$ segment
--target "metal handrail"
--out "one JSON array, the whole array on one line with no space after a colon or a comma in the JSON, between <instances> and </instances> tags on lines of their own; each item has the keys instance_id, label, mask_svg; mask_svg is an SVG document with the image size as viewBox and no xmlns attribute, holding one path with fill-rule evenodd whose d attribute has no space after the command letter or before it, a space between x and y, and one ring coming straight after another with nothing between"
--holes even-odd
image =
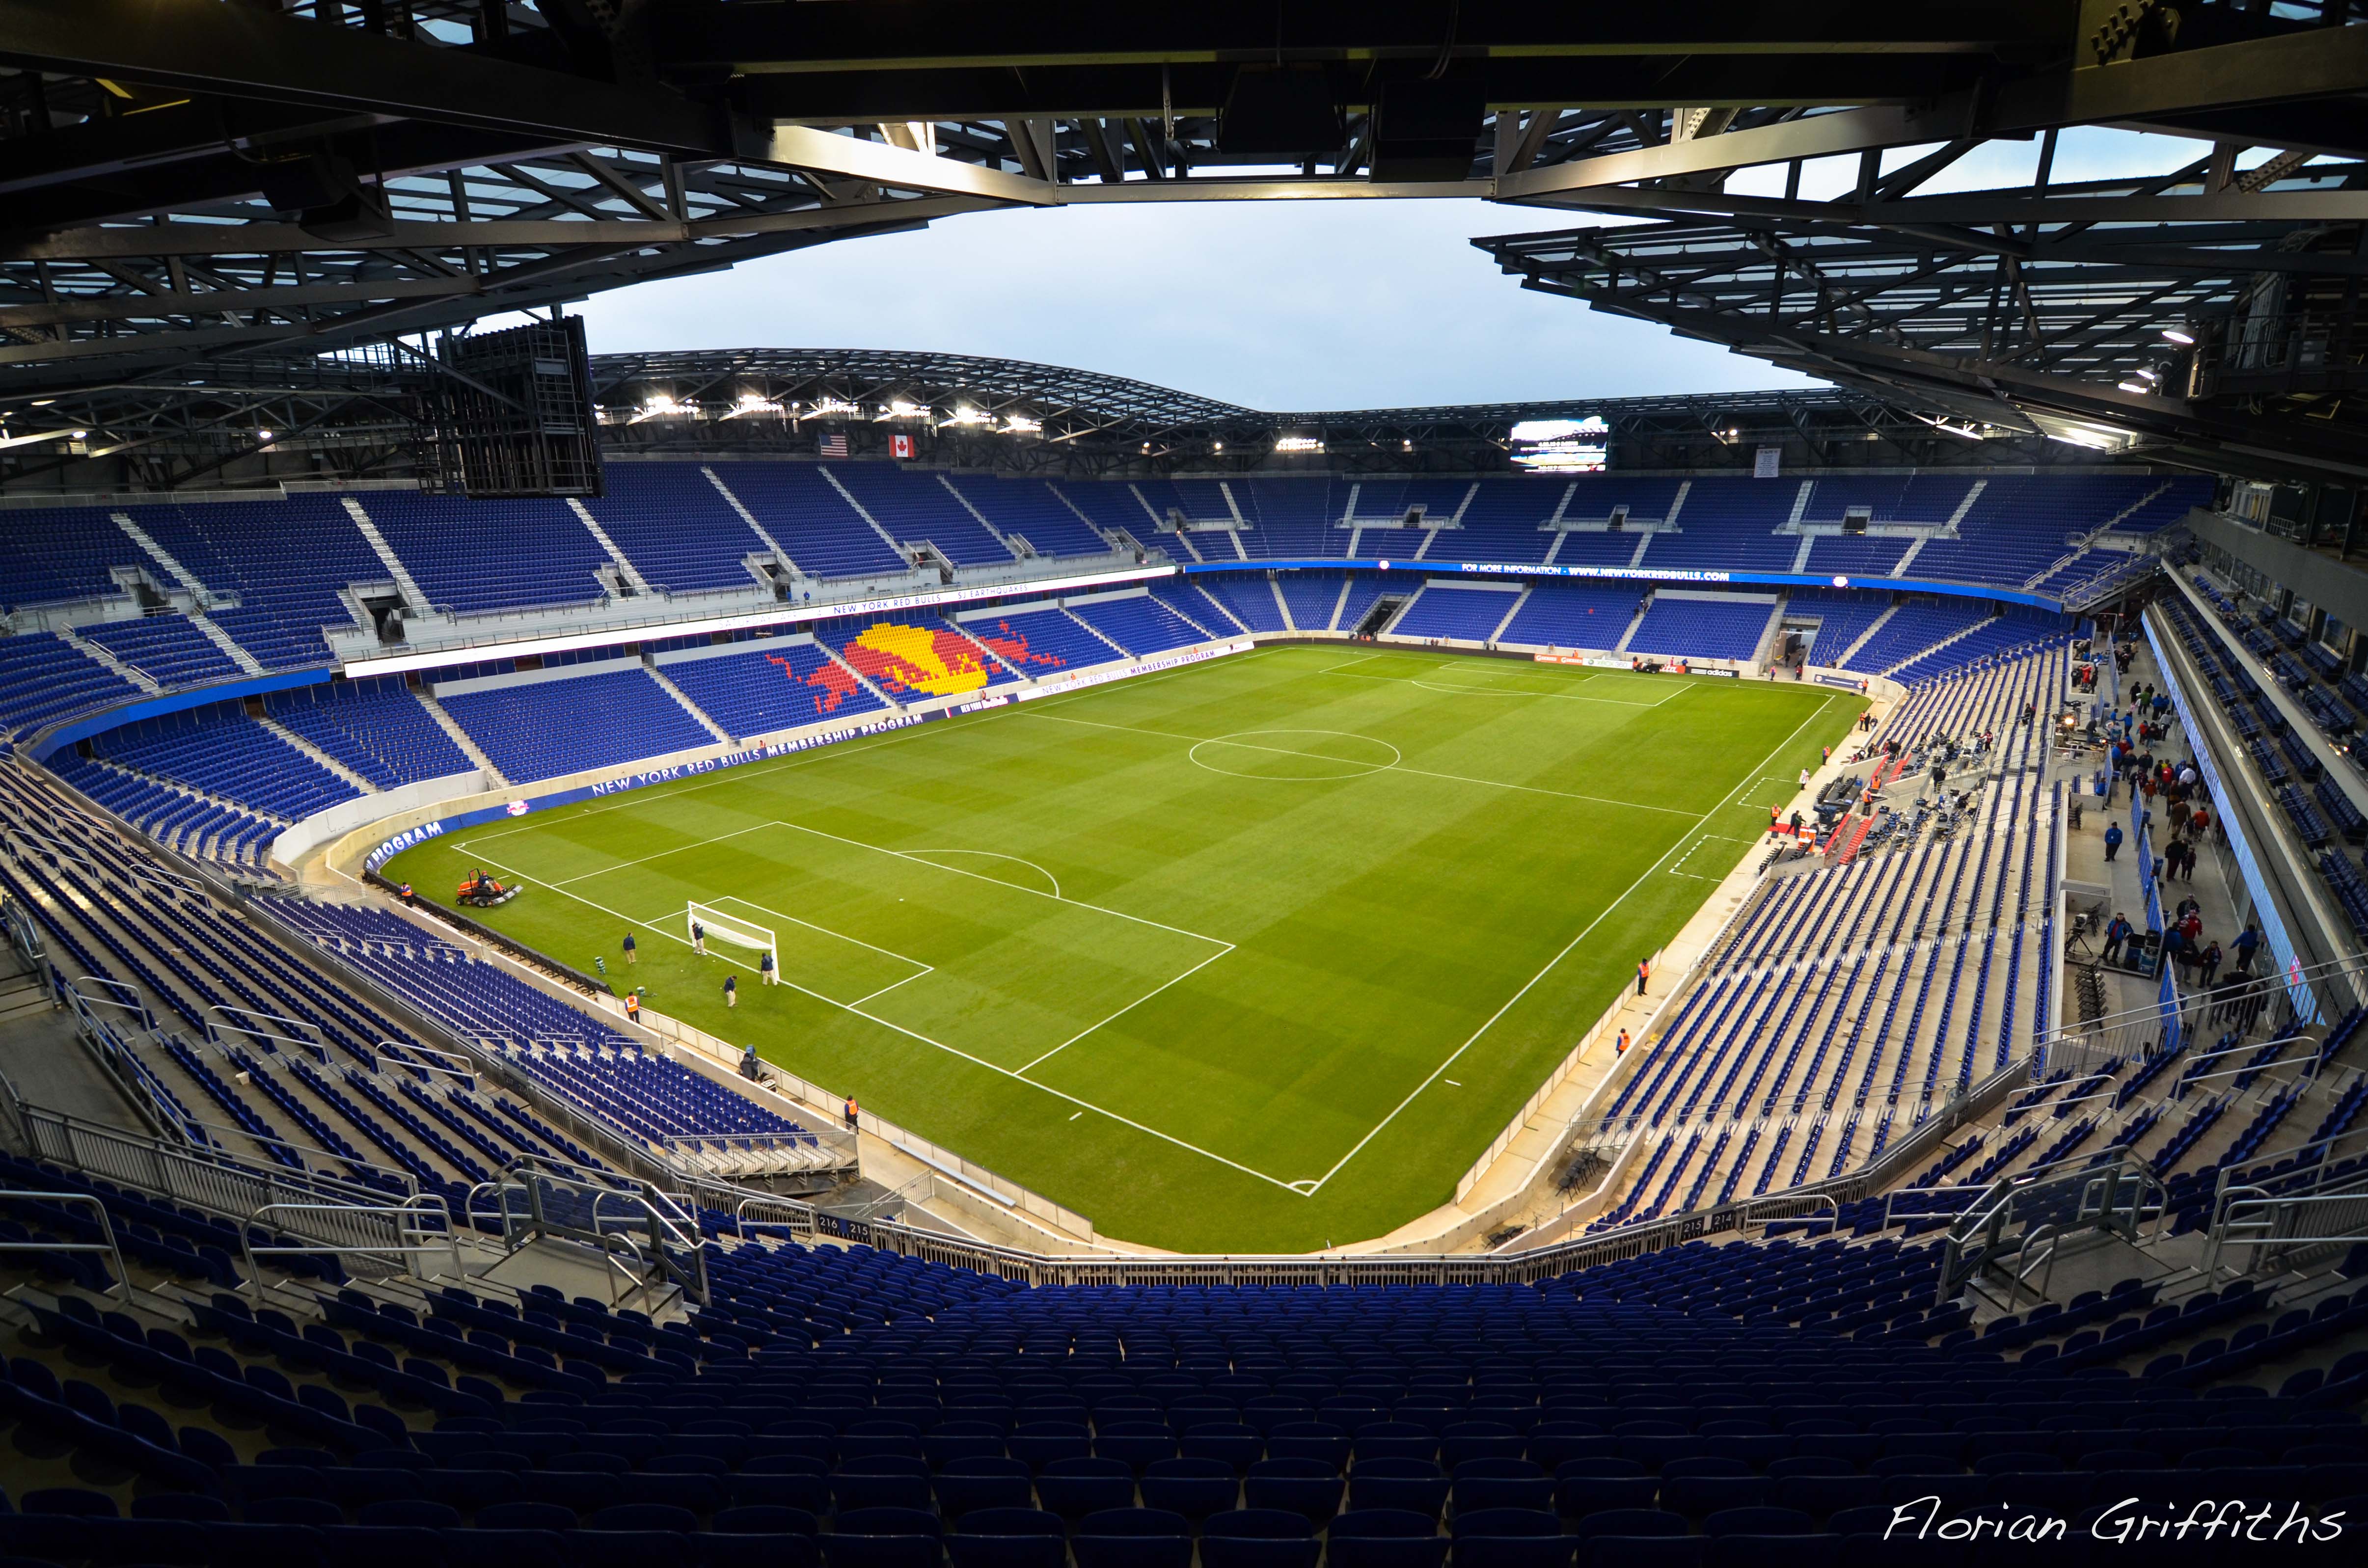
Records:
<instances>
[{"instance_id":1,"label":"metal handrail","mask_svg":"<svg viewBox=\"0 0 2368 1568\"><path fill-rule=\"evenodd\" d=\"M104 1252L113 1258L118 1287L126 1301L131 1301L133 1285L118 1244L110 1218L102 1201L94 1195L70 1192L0 1189L0 1199L41 1200L88 1205L97 1215L103 1238L102 1243L56 1243L0 1241L0 1252Z\"/></svg>"},{"instance_id":2,"label":"metal handrail","mask_svg":"<svg viewBox=\"0 0 2368 1568\"><path fill-rule=\"evenodd\" d=\"M407 1256L449 1251L454 1276L464 1281L469 1278L460 1248L459 1229L452 1222L449 1206L441 1195L416 1193L397 1205L379 1206L276 1203L263 1205L248 1216L248 1223L240 1227L242 1248L248 1265L249 1283L258 1302L262 1301L262 1276L256 1258L266 1256ZM326 1212L347 1218L370 1213L393 1218L397 1240L395 1244L334 1245L325 1244L256 1246L251 1232L267 1213ZM405 1223L407 1215L441 1211L443 1245L405 1245L411 1238L439 1233L427 1228Z\"/></svg>"},{"instance_id":3,"label":"metal handrail","mask_svg":"<svg viewBox=\"0 0 2368 1568\"><path fill-rule=\"evenodd\" d=\"M140 1017L143 1030L154 1032L158 1028L157 1020L136 987L105 975L80 975L67 982L67 990L78 1001L90 1007L108 1006ZM120 994L93 996L85 994L81 988L85 983L104 987L109 992ZM131 999L127 1002L123 998L126 994Z\"/></svg>"},{"instance_id":4,"label":"metal handrail","mask_svg":"<svg viewBox=\"0 0 2368 1568\"><path fill-rule=\"evenodd\" d=\"M2256 1253L2248 1268L2259 1263L2259 1249L2271 1245L2341 1245L2368 1242L2368 1233L2361 1233L2358 1223L2344 1227L2343 1233L2302 1235L2275 1233L2288 1222L2306 1213L2338 1205L2350 1205L2354 1210L2368 1210L2368 1192L2354 1191L2289 1196L2261 1195L2248 1198L2234 1194L2216 1214L2203 1267L2207 1280L2217 1277L2223 1250L2232 1246L2248 1246Z\"/></svg>"},{"instance_id":5,"label":"metal handrail","mask_svg":"<svg viewBox=\"0 0 2368 1568\"><path fill-rule=\"evenodd\" d=\"M405 1053L393 1059L399 1065L417 1067L421 1070L463 1079L468 1086L473 1088L484 1074L482 1069L468 1065L469 1059L457 1053L424 1045L379 1040L370 1048L379 1061L385 1061L390 1051ZM411 1061L412 1056L429 1057L438 1060ZM465 1064L456 1068L442 1063L457 1062Z\"/></svg>"},{"instance_id":6,"label":"metal handrail","mask_svg":"<svg viewBox=\"0 0 2368 1568\"><path fill-rule=\"evenodd\" d=\"M232 1031L248 1040L268 1040L302 1047L313 1053L324 1065L331 1060L326 1046L314 1039L279 1034L271 1030L252 1028L236 1023L237 1018L257 1018L300 1029L317 1029L317 1026L256 1010L215 1003L205 1009L206 1015L219 1015L233 1021ZM226 1055L228 1049L222 1033L209 1018L204 1025L208 1042Z\"/></svg>"}]
</instances>

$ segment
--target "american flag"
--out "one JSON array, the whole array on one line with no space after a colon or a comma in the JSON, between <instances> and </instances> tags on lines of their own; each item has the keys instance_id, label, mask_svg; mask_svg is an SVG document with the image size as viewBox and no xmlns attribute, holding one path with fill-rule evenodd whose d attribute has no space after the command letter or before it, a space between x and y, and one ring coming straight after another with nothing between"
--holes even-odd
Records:
<instances>
[{"instance_id":1,"label":"american flag","mask_svg":"<svg viewBox=\"0 0 2368 1568\"><path fill-rule=\"evenodd\" d=\"M847 460L849 455L848 437L844 433L820 434L818 448L820 458Z\"/></svg>"}]
</instances>

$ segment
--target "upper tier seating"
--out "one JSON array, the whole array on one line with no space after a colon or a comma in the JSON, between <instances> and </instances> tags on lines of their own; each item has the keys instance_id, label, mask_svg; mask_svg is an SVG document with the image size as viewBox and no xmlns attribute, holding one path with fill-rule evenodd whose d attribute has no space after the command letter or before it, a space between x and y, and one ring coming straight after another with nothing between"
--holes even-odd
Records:
<instances>
[{"instance_id":1,"label":"upper tier seating","mask_svg":"<svg viewBox=\"0 0 2368 1568\"><path fill-rule=\"evenodd\" d=\"M1816 619L1819 624L1810 650L1808 663L1831 665L1882 617L1888 607L1887 596L1853 590L1794 589L1788 594L1786 620Z\"/></svg>"},{"instance_id":2,"label":"upper tier seating","mask_svg":"<svg viewBox=\"0 0 2368 1568\"><path fill-rule=\"evenodd\" d=\"M636 663L624 670L541 683L507 686L439 698L440 703L512 782L533 781L713 744L713 738Z\"/></svg>"},{"instance_id":3,"label":"upper tier seating","mask_svg":"<svg viewBox=\"0 0 2368 1568\"><path fill-rule=\"evenodd\" d=\"M585 504L646 582L660 590L678 594L747 588L757 580L744 562L746 556L767 552L766 545L696 464L677 463L609 463L605 469L605 496Z\"/></svg>"},{"instance_id":4,"label":"upper tier seating","mask_svg":"<svg viewBox=\"0 0 2368 1568\"><path fill-rule=\"evenodd\" d=\"M1991 607L1977 601L1942 600L1916 600L1899 605L1890 618L1840 666L1861 672L1882 673L1938 642L1963 633L1990 618Z\"/></svg>"},{"instance_id":5,"label":"upper tier seating","mask_svg":"<svg viewBox=\"0 0 2368 1568\"><path fill-rule=\"evenodd\" d=\"M948 477L953 487L1005 537L1024 539L1037 555L1044 557L1092 556L1110 552L1113 547L1094 527L1079 516L1051 483L1039 480L960 475Z\"/></svg>"},{"instance_id":6,"label":"upper tier seating","mask_svg":"<svg viewBox=\"0 0 2368 1568\"><path fill-rule=\"evenodd\" d=\"M761 461L718 465L717 475L805 574L817 577L874 577L891 581L909 573L912 565L856 513L817 464Z\"/></svg>"},{"instance_id":7,"label":"upper tier seating","mask_svg":"<svg viewBox=\"0 0 2368 1568\"><path fill-rule=\"evenodd\" d=\"M567 503L556 499L472 500L394 491L370 494L360 499L372 522L434 606L460 615L598 601L607 596L598 574L614 564Z\"/></svg>"},{"instance_id":8,"label":"upper tier seating","mask_svg":"<svg viewBox=\"0 0 2368 1568\"><path fill-rule=\"evenodd\" d=\"M237 608L216 608L209 616L268 669L317 667L328 661L322 627L353 625L353 613L339 594L348 585L386 583L390 574L340 501L330 496L302 494L279 502L225 501L130 508L139 525L213 592L237 594ZM482 550L486 538L498 536L477 535L474 547Z\"/></svg>"},{"instance_id":9,"label":"upper tier seating","mask_svg":"<svg viewBox=\"0 0 2368 1568\"><path fill-rule=\"evenodd\" d=\"M947 487L936 474L905 471L894 463L829 464L829 471L889 535L908 544L928 541L956 565L1008 565L1018 554L978 520L956 492Z\"/></svg>"},{"instance_id":10,"label":"upper tier seating","mask_svg":"<svg viewBox=\"0 0 2368 1568\"><path fill-rule=\"evenodd\" d=\"M883 704L819 647L809 642L791 642L780 639L754 639L749 652L665 664L661 670L704 712L736 737L744 739L780 730L883 710Z\"/></svg>"},{"instance_id":11,"label":"upper tier seating","mask_svg":"<svg viewBox=\"0 0 2368 1568\"><path fill-rule=\"evenodd\" d=\"M178 686L236 677L242 669L188 618L173 614L151 614L135 619L85 626L78 634L86 642L97 644L121 664L132 667L162 686Z\"/></svg>"}]
</instances>

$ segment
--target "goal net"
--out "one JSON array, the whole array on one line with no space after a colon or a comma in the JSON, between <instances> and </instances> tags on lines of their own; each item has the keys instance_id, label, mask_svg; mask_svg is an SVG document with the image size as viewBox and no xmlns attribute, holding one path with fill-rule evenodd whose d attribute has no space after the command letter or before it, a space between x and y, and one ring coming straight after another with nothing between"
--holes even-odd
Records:
<instances>
[{"instance_id":1,"label":"goal net","mask_svg":"<svg viewBox=\"0 0 2368 1568\"><path fill-rule=\"evenodd\" d=\"M719 943L771 953L778 968L780 952L774 932L742 916L692 901L687 904L686 937L702 929L707 943Z\"/></svg>"}]
</instances>

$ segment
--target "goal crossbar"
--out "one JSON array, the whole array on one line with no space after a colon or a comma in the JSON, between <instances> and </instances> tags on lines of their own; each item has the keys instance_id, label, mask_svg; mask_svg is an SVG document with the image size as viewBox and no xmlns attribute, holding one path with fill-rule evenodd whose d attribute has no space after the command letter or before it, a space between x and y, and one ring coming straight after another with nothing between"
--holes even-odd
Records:
<instances>
[{"instance_id":1,"label":"goal crossbar","mask_svg":"<svg viewBox=\"0 0 2368 1568\"><path fill-rule=\"evenodd\" d=\"M778 965L780 949L774 931L739 915L692 901L687 903L685 936L689 937L695 928L702 930L708 942L721 942L772 953Z\"/></svg>"}]
</instances>

